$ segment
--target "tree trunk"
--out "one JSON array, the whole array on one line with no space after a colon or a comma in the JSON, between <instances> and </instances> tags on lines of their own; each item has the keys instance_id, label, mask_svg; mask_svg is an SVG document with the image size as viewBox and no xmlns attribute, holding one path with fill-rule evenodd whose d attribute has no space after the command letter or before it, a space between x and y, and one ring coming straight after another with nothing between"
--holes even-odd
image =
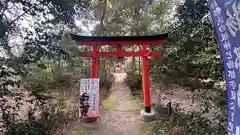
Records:
<instances>
[{"instance_id":1,"label":"tree trunk","mask_svg":"<svg viewBox=\"0 0 240 135\"><path fill-rule=\"evenodd\" d=\"M102 4L102 12L100 20L100 28L99 35L102 35L104 30L104 19L106 12L106 10L107 0L104 0L103 3L100 1L102 0L98 1Z\"/></svg>"},{"instance_id":2,"label":"tree trunk","mask_svg":"<svg viewBox=\"0 0 240 135\"><path fill-rule=\"evenodd\" d=\"M136 69L136 61L135 57L132 57L132 72L135 73ZM133 53L135 50L134 51L135 47L133 44L132 49Z\"/></svg>"},{"instance_id":3,"label":"tree trunk","mask_svg":"<svg viewBox=\"0 0 240 135\"><path fill-rule=\"evenodd\" d=\"M106 67L107 69L106 64L106 57L103 58L103 65L104 63L103 67L104 73L104 78L107 78L107 71Z\"/></svg>"},{"instance_id":4,"label":"tree trunk","mask_svg":"<svg viewBox=\"0 0 240 135\"><path fill-rule=\"evenodd\" d=\"M139 57L139 62L138 60L139 64L138 62L139 66L138 64L139 72L139 77L141 74L141 57L139 55L138 59ZM139 52L141 50L141 46L139 46Z\"/></svg>"}]
</instances>

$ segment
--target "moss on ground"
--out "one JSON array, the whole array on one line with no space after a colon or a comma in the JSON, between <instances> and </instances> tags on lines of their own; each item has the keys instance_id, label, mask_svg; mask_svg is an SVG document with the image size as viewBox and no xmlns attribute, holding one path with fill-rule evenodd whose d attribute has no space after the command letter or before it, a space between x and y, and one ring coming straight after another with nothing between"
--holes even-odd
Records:
<instances>
[{"instance_id":1,"label":"moss on ground","mask_svg":"<svg viewBox=\"0 0 240 135\"><path fill-rule=\"evenodd\" d=\"M85 129L78 127L80 128L76 128L71 131L71 135L90 135L90 132L85 130Z\"/></svg>"},{"instance_id":2,"label":"moss on ground","mask_svg":"<svg viewBox=\"0 0 240 135\"><path fill-rule=\"evenodd\" d=\"M141 134L139 135L153 135L153 127L154 127L152 123L143 123L141 126L141 131L140 132Z\"/></svg>"},{"instance_id":3,"label":"moss on ground","mask_svg":"<svg viewBox=\"0 0 240 135\"><path fill-rule=\"evenodd\" d=\"M115 90L113 88L110 95L106 100L102 101L102 107L105 109L113 109L115 107L117 100L116 102L117 96L117 94Z\"/></svg>"}]
</instances>

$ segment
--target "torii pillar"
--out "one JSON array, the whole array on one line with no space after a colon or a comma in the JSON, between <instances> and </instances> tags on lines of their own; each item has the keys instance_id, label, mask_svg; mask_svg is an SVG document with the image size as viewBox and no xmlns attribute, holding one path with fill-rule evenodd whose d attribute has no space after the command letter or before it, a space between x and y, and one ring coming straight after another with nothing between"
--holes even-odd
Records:
<instances>
[{"instance_id":1,"label":"torii pillar","mask_svg":"<svg viewBox=\"0 0 240 135\"><path fill-rule=\"evenodd\" d=\"M144 91L143 92L144 98L145 112L150 113L151 111L150 95L149 84L148 66L148 58L149 54L148 56L149 51L147 49L147 45L145 44L142 45L142 51L147 55L143 56L142 57L142 87Z\"/></svg>"}]
</instances>

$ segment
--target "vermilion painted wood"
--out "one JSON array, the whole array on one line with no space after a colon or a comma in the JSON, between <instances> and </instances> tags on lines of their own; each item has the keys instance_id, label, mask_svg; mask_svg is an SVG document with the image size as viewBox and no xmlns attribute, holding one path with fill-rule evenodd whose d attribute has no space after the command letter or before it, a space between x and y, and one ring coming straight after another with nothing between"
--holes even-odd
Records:
<instances>
[{"instance_id":1,"label":"vermilion painted wood","mask_svg":"<svg viewBox=\"0 0 240 135\"><path fill-rule=\"evenodd\" d=\"M159 52L145 52L141 51L139 52L97 52L97 56L160 56L161 53ZM91 57L93 56L93 52L81 52L78 54L82 57Z\"/></svg>"},{"instance_id":2,"label":"vermilion painted wood","mask_svg":"<svg viewBox=\"0 0 240 135\"><path fill-rule=\"evenodd\" d=\"M98 55L97 57L98 50L97 46L94 46L92 47L93 51L91 54L92 58L92 65L91 69L92 67L91 72L91 78L97 78L97 74L98 70L97 72L98 64L98 57L97 59Z\"/></svg>"},{"instance_id":3,"label":"vermilion painted wood","mask_svg":"<svg viewBox=\"0 0 240 135\"><path fill-rule=\"evenodd\" d=\"M148 69L148 56L146 55L144 56L142 56L142 81L143 81L142 85L144 97L144 101L145 109L146 109L145 111L149 113L150 113L151 109L150 110L151 105L150 100L149 82ZM147 50L147 45L145 44L143 44L142 47L142 52L145 53L152 53Z\"/></svg>"},{"instance_id":4,"label":"vermilion painted wood","mask_svg":"<svg viewBox=\"0 0 240 135\"><path fill-rule=\"evenodd\" d=\"M119 44L117 46L117 52L122 52L123 51L122 46L123 45Z\"/></svg>"},{"instance_id":5,"label":"vermilion painted wood","mask_svg":"<svg viewBox=\"0 0 240 135\"><path fill-rule=\"evenodd\" d=\"M140 44L152 45L163 44L164 42L164 40L150 40L148 41L78 41L78 44L81 45L119 45L117 44L122 45L142 45Z\"/></svg>"}]
</instances>

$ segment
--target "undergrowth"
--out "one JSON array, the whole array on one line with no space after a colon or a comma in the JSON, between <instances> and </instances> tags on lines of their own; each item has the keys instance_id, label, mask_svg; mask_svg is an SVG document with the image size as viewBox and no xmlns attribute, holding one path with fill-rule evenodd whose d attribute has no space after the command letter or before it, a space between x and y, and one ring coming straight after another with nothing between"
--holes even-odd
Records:
<instances>
[{"instance_id":1,"label":"undergrowth","mask_svg":"<svg viewBox=\"0 0 240 135\"><path fill-rule=\"evenodd\" d=\"M69 86L69 78L63 76L58 78L60 76L50 71L44 70L37 71L27 76L22 77L22 86L30 92L30 96L34 97L26 97L32 100L27 99L27 100L23 99L21 92L24 92L20 90L20 93L16 93L20 98L16 99L15 97L9 97L16 101L16 105L10 105L6 104L9 98L1 97L0 101L1 105L0 116L0 134L5 135L53 135L55 131L60 124L64 124L66 121L70 120L72 114L66 113L61 106L60 101L56 104L52 104L51 101L54 99L49 92L45 91L48 90L54 89L60 86L65 86L63 87ZM25 112L19 112L19 108L23 105L22 101L24 100L34 106L30 107L30 105L27 111L26 109ZM20 118L19 113L27 113L27 118Z\"/></svg>"},{"instance_id":2,"label":"undergrowth","mask_svg":"<svg viewBox=\"0 0 240 135\"><path fill-rule=\"evenodd\" d=\"M73 80L71 74L67 75L61 70L54 70L54 72L50 70L36 70L25 76L22 76L22 84L24 88L30 92L30 96L34 98L29 101L34 107L26 111L28 117L23 119L19 117L18 113L19 109L22 104L23 97L16 101L18 106L9 106L5 103L7 102L2 96L0 101L1 105L0 116L0 134L3 135L53 135L57 133L62 125L66 125L70 122L77 119L78 109L71 110L67 109L65 96L60 98L54 97L53 92L59 93L64 91L55 91L60 89L60 87L64 87L64 89L70 87L75 87L76 91L79 91L79 85L78 80ZM100 85L101 89L100 94L103 93L102 99L107 96L114 80L115 79L113 75L110 75L106 80L102 81ZM57 104L52 102L57 99ZM76 104L71 101L70 104ZM72 85L73 81L76 86ZM74 98L78 99L78 96L74 97ZM39 115L36 118L36 113Z\"/></svg>"},{"instance_id":3,"label":"undergrowth","mask_svg":"<svg viewBox=\"0 0 240 135\"><path fill-rule=\"evenodd\" d=\"M126 84L130 87L132 95L137 97L141 99L143 99L142 88L142 79L140 75L135 73L128 72L127 75L127 76L124 81L125 81Z\"/></svg>"},{"instance_id":4,"label":"undergrowth","mask_svg":"<svg viewBox=\"0 0 240 135\"><path fill-rule=\"evenodd\" d=\"M150 125L152 125L150 130L152 130L153 134L160 135L223 135L227 134L226 129L226 123L224 117L225 116L220 113L213 118L213 120L217 120L215 122L211 120L206 117L204 117L204 114L207 113L205 110L210 108L203 103L207 102L209 105L213 98L219 99L219 97L224 97L224 95L218 94L213 97L210 90L209 92L208 90L207 95L203 94L202 95L200 94L198 98L204 99L204 101L201 100L202 104L200 109L203 111L195 112L191 111L187 112L185 111L181 111L177 107L170 116L169 115L169 109L170 108L159 105L154 107L158 113L158 114L156 118L158 119ZM139 76L133 73L128 73L128 75L126 79L125 80L126 84L131 88L133 95L139 98L143 99L142 95L141 84L141 76ZM221 108L221 111L225 111L222 108L226 108L225 102L221 100L217 100L218 104L218 108Z\"/></svg>"},{"instance_id":5,"label":"undergrowth","mask_svg":"<svg viewBox=\"0 0 240 135\"><path fill-rule=\"evenodd\" d=\"M10 121L7 122L5 133L4 131L3 135L53 135L55 131L59 125L64 123L65 121L69 119L68 115L64 114L64 112L60 110L55 106L51 105L49 105L42 110L40 117L40 119L36 119L33 115L34 113L29 111L28 114L28 119L26 120L21 119L17 119Z\"/></svg>"},{"instance_id":6,"label":"undergrowth","mask_svg":"<svg viewBox=\"0 0 240 135\"><path fill-rule=\"evenodd\" d=\"M223 135L227 134L226 130L225 129L225 125L221 125L221 123L217 124L213 124L209 119L203 117L201 113L197 112L188 112L187 114L179 113L175 112L177 113L173 113L172 116L162 115L157 118L159 119L155 121L153 129L153 132L158 135Z\"/></svg>"}]
</instances>

